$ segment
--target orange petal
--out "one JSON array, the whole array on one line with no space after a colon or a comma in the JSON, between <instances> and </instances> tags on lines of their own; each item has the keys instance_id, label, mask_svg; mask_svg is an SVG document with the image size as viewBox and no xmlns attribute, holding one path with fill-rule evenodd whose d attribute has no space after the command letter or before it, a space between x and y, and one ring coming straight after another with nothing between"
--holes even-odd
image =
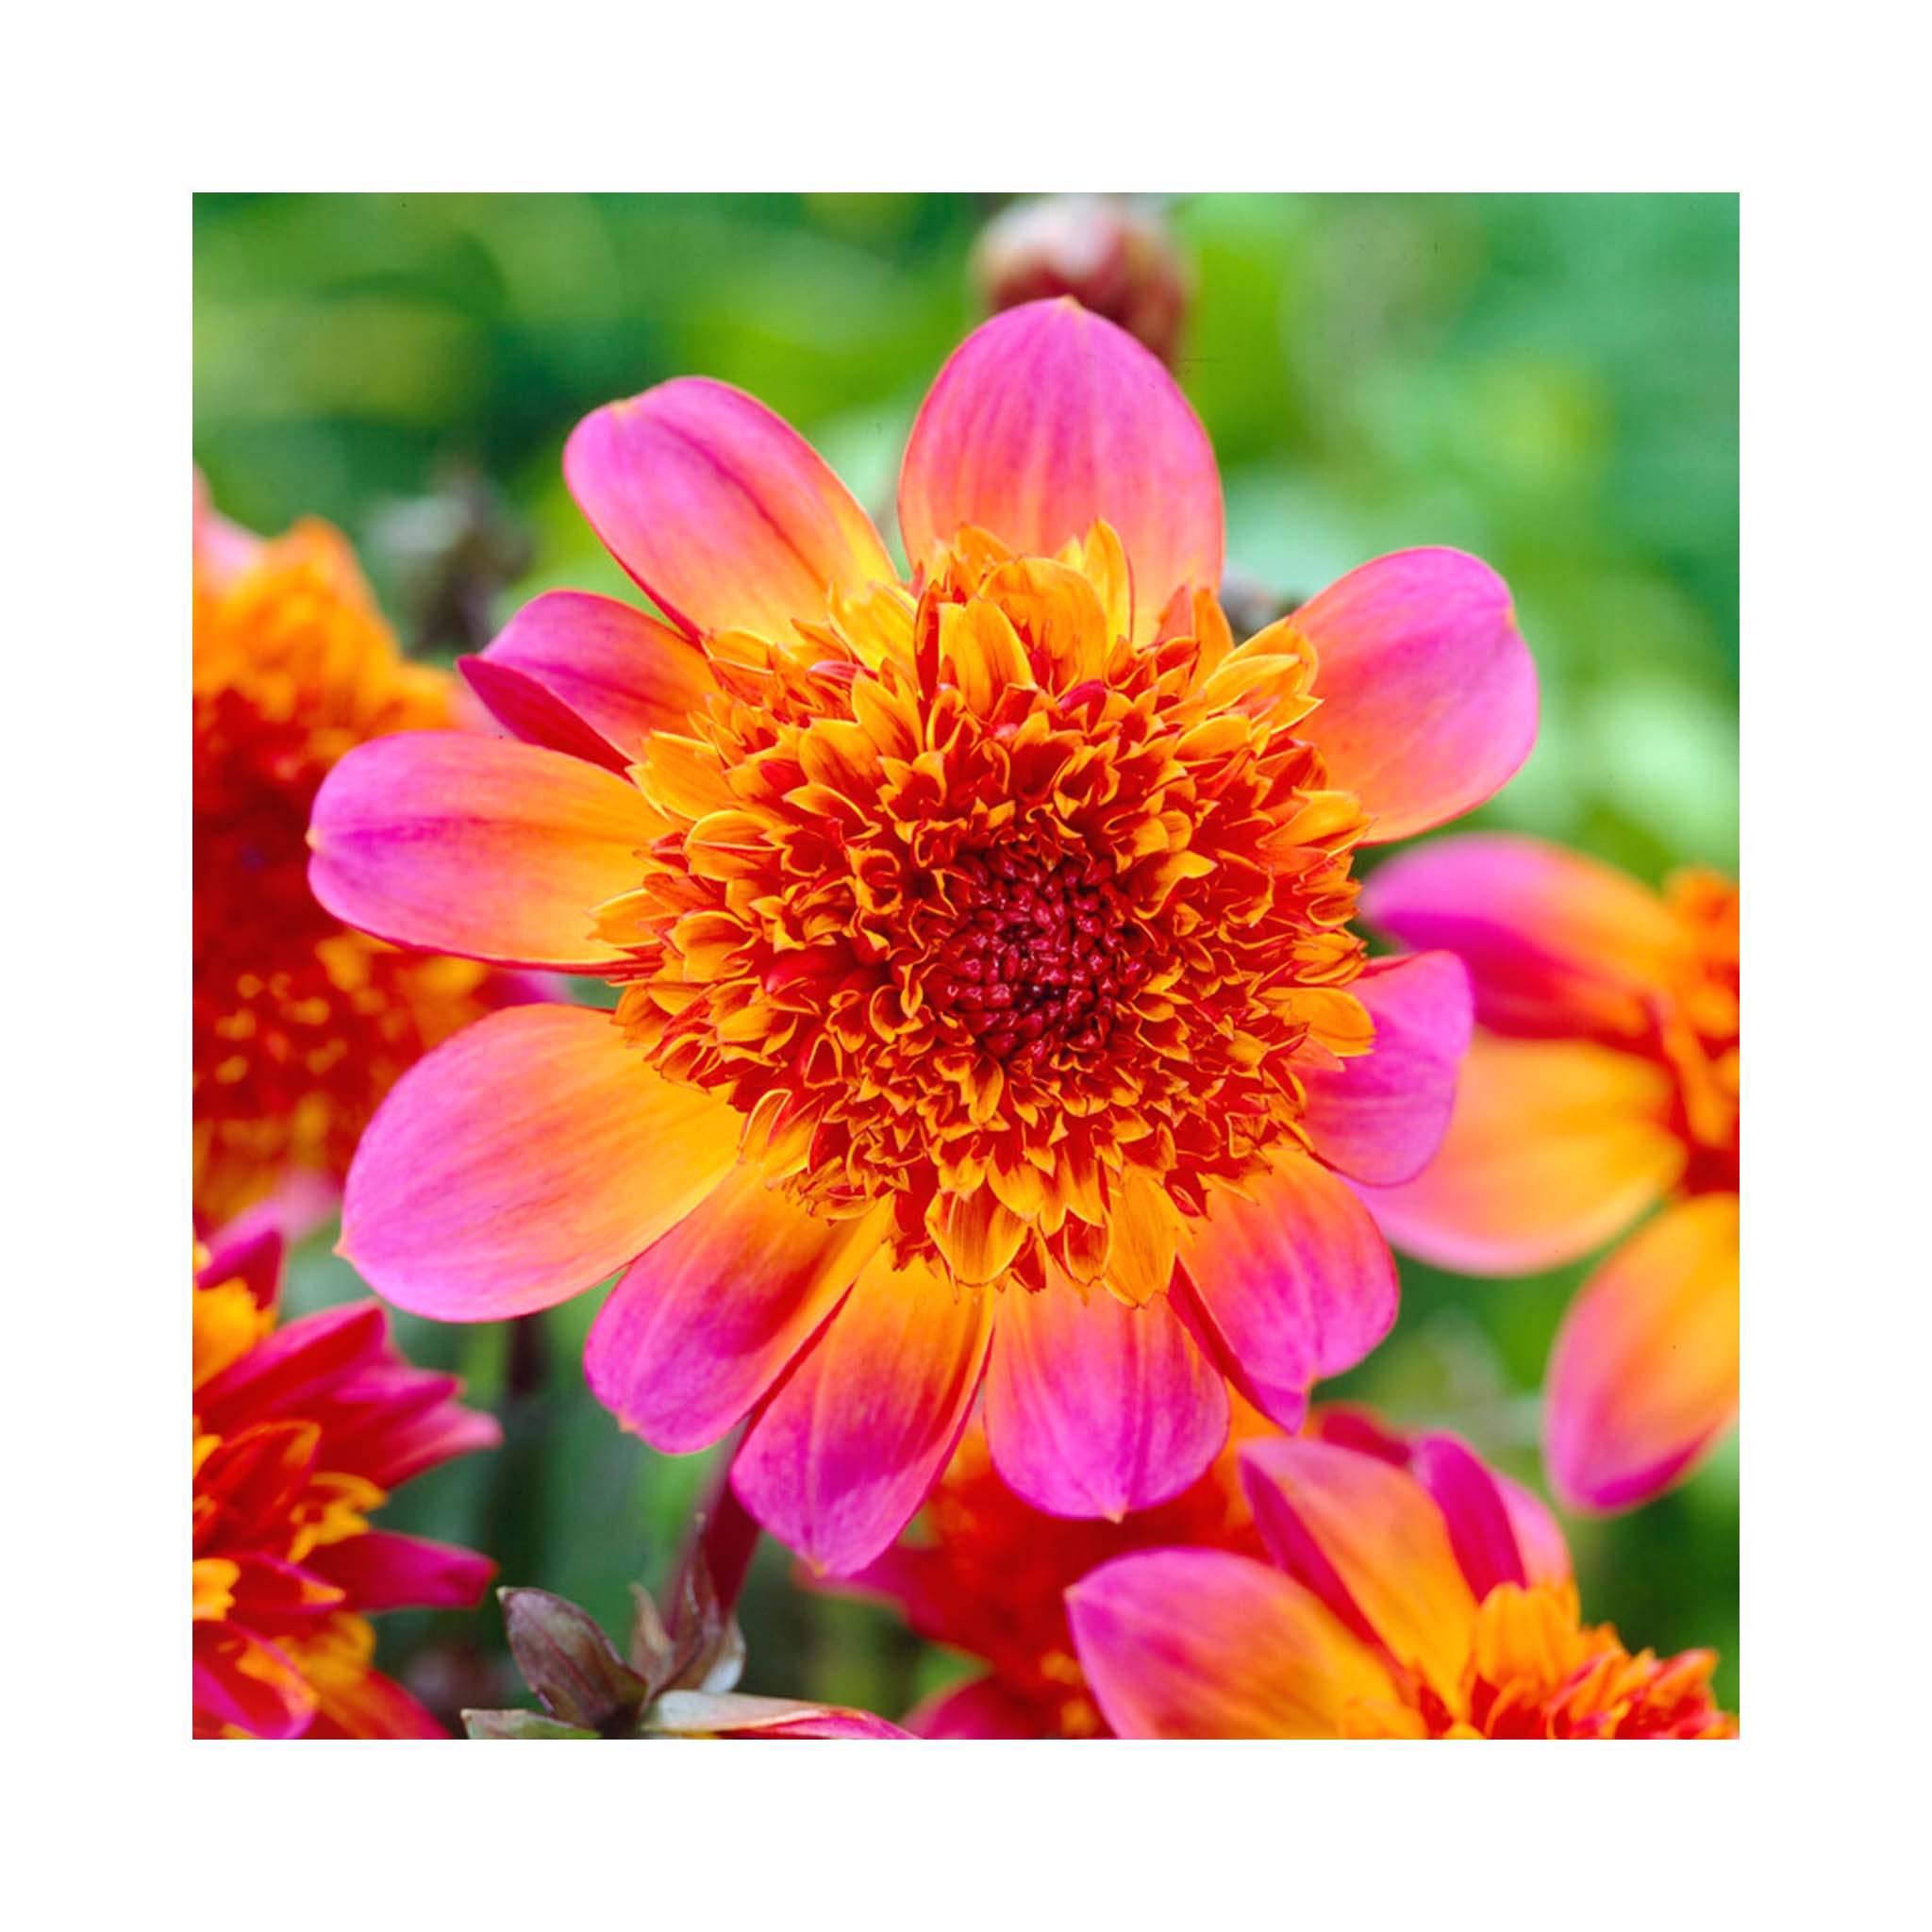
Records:
<instances>
[{"instance_id":1,"label":"orange petal","mask_svg":"<svg viewBox=\"0 0 1932 1932\"><path fill-rule=\"evenodd\" d=\"M1675 1203L1634 1236L1596 1271L1571 1308L1556 1343L1549 1377L1547 1457L1554 1487L1565 1505L1580 1509L1615 1510L1647 1500L1676 1482L1736 1415L1740 1377L1740 1199L1735 1193L1711 1193Z\"/></svg>"},{"instance_id":2,"label":"orange petal","mask_svg":"<svg viewBox=\"0 0 1932 1932\"><path fill-rule=\"evenodd\" d=\"M1645 1058L1585 1041L1511 1040L1478 1032L1461 1066L1450 1128L1433 1160L1415 1180L1397 1187L1357 1190L1394 1245L1435 1264L1469 1274L1524 1274L1558 1267L1592 1251L1616 1235L1675 1183L1687 1162L1685 1145L1671 1125L1672 1082L1666 1070Z\"/></svg>"},{"instance_id":3,"label":"orange petal","mask_svg":"<svg viewBox=\"0 0 1932 1932\"><path fill-rule=\"evenodd\" d=\"M584 1008L533 1003L491 1015L448 1041L411 1069L381 1106L358 1147L346 1187L340 1250L382 1294L407 1310L446 1320L492 1319L547 1307L593 1285L633 1258L701 1201L736 1163L740 1116L710 1094L664 1080L628 1045L608 1013Z\"/></svg>"},{"instance_id":4,"label":"orange petal","mask_svg":"<svg viewBox=\"0 0 1932 1932\"><path fill-rule=\"evenodd\" d=\"M1098 1566L1065 1593L1079 1663L1111 1728L1125 1738L1331 1738L1341 1735L1343 1712L1357 1699L1389 1699L1394 1694L1389 1676L1374 1656L1302 1587L1278 1572L1250 1558L1213 1550L1175 1548L1134 1553Z\"/></svg>"},{"instance_id":5,"label":"orange petal","mask_svg":"<svg viewBox=\"0 0 1932 1932\"><path fill-rule=\"evenodd\" d=\"M1371 1455L1312 1439L1274 1439L1250 1442L1240 1451L1244 1481L1261 1533L1274 1557L1316 1593L1346 1623L1372 1629L1399 1663L1416 1668L1445 1698L1455 1692L1474 1635L1476 1601L1457 1559L1443 1517L1425 1490L1407 1472Z\"/></svg>"},{"instance_id":6,"label":"orange petal","mask_svg":"<svg viewBox=\"0 0 1932 1932\"><path fill-rule=\"evenodd\" d=\"M316 798L309 833L311 890L324 907L345 923L393 943L503 963L590 972L625 956L593 935L593 908L638 886L643 871L638 853L656 836L658 821L632 784L598 765L529 743L453 732L395 734L357 746L332 769Z\"/></svg>"}]
</instances>

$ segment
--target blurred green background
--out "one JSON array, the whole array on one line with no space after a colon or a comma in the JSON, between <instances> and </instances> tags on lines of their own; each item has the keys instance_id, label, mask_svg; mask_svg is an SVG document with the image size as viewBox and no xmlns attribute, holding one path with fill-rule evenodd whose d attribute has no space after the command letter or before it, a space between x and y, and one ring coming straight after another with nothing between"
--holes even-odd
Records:
<instances>
[{"instance_id":1,"label":"blurred green background","mask_svg":"<svg viewBox=\"0 0 1932 1932\"><path fill-rule=\"evenodd\" d=\"M1734 196L1361 197L1201 196L1160 203L1195 283L1176 371L1215 441L1227 493L1229 562L1277 591L1305 597L1367 557L1418 542L1476 551L1508 578L1542 677L1542 732L1529 765L1478 818L1593 850L1653 882L1686 861L1736 869L1738 828L1738 209ZM562 440L588 409L677 374L707 373L750 389L809 435L888 530L899 450L926 383L980 311L967 260L995 196L200 196L195 205L194 453L225 513L263 531L316 512L346 529L409 646L433 658L478 648L525 596L558 584L629 592L561 487ZM402 1344L419 1361L456 1366L506 1424L506 1449L431 1474L397 1495L383 1523L489 1550L508 1581L541 1584L625 1628L628 1579L664 1577L708 1458L661 1458L618 1430L584 1390L577 1358L598 1295L516 1325L455 1329L397 1318ZM1334 1391L1377 1403L1407 1424L1453 1427L1514 1474L1538 1483L1538 1385L1556 1322L1588 1266L1524 1282L1473 1283L1404 1261L1405 1312L1391 1341ZM1587 1616L1615 1622L1632 1648L1721 1647L1720 1694L1738 1707L1738 1458L1735 1436L1689 1485L1625 1519L1569 1523ZM793 1590L785 1555L766 1541L741 1608L752 1653L745 1689L850 1701L891 1714L963 1670L876 1611ZM472 1615L382 1619L383 1660L436 1707L521 1702L493 1604ZM296 1312L364 1291L320 1237L294 1257L288 1304Z\"/></svg>"}]
</instances>

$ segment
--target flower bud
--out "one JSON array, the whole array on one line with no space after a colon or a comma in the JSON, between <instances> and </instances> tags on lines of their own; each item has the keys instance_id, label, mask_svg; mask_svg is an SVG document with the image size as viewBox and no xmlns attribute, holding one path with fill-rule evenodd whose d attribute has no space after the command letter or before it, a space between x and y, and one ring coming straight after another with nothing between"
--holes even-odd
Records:
<instances>
[{"instance_id":1,"label":"flower bud","mask_svg":"<svg viewBox=\"0 0 1932 1932\"><path fill-rule=\"evenodd\" d=\"M1067 195L1018 202L1002 212L981 233L971 262L975 285L991 309L999 310L1038 299L1067 295L1127 330L1164 361L1172 364L1190 293L1189 277L1163 219L1150 208L1110 196Z\"/></svg>"}]
</instances>

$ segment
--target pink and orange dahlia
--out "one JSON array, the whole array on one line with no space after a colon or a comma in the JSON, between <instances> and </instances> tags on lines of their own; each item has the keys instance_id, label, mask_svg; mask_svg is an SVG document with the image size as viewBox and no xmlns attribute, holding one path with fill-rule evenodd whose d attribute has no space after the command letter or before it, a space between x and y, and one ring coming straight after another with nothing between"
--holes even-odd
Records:
<instances>
[{"instance_id":1,"label":"pink and orange dahlia","mask_svg":"<svg viewBox=\"0 0 1932 1932\"><path fill-rule=\"evenodd\" d=\"M285 1189L330 1196L340 1186L357 1139L387 1087L427 1048L513 995L508 978L468 960L407 956L341 925L317 905L308 888L306 833L310 806L324 774L348 748L387 731L449 725L458 687L445 673L406 662L376 609L346 542L327 525L308 520L272 542L253 538L208 509L197 478L193 556L193 1126L195 1213L215 1224Z\"/></svg>"},{"instance_id":2,"label":"pink and orange dahlia","mask_svg":"<svg viewBox=\"0 0 1932 1932\"><path fill-rule=\"evenodd\" d=\"M1167 372L1120 330L1063 300L1017 308L976 330L943 369L913 425L898 496L911 580L903 583L870 520L807 443L750 396L686 378L594 412L569 439L564 474L591 524L667 621L605 598L557 592L529 605L468 673L517 742L408 732L355 750L324 783L310 827L315 894L339 918L398 943L608 979L616 1011L540 1004L481 1021L406 1076L365 1135L347 1185L342 1249L384 1295L422 1314L476 1320L541 1308L625 1271L592 1329L586 1368L599 1398L658 1449L695 1450L751 1416L734 1478L748 1509L824 1569L850 1573L890 1544L946 1465L983 1381L991 1456L1020 1493L1058 1514L1116 1515L1175 1496L1206 1470L1228 1431L1226 1378L1278 1420L1299 1421L1310 1382L1357 1361L1394 1318L1396 1275L1383 1238L1339 1174L1392 1183L1420 1170L1446 1122L1471 1015L1463 969L1447 954L1370 963L1353 928L1352 848L1443 823L1486 798L1519 764L1535 734L1535 677L1500 580L1469 556L1424 549L1374 561L1239 646L1217 606L1223 505L1208 441Z\"/></svg>"},{"instance_id":3,"label":"pink and orange dahlia","mask_svg":"<svg viewBox=\"0 0 1932 1932\"><path fill-rule=\"evenodd\" d=\"M500 1441L493 1419L458 1405L456 1377L411 1369L388 1343L386 1317L373 1301L327 1310L275 1328L281 1243L274 1234L197 1250L193 1297L193 1732L198 1737L441 1737L444 1730L404 1689L373 1668L374 1636L366 1613L407 1607L470 1606L479 1599L494 1566L478 1554L371 1527L368 1519L394 1488L428 1468Z\"/></svg>"},{"instance_id":4,"label":"pink and orange dahlia","mask_svg":"<svg viewBox=\"0 0 1932 1932\"><path fill-rule=\"evenodd\" d=\"M1554 1349L1547 1384L1546 1457L1556 1493L1572 1507L1611 1511L1647 1500L1684 1476L1736 1416L1740 1370L1740 938L1738 888L1708 871L1682 873L1659 895L1606 864L1530 839L1485 834L1443 841L1395 858L1380 869L1363 894L1366 916L1407 945L1453 948L1470 968L1478 1022L1447 1136L1434 1161L1414 1180L1369 1197L1391 1239L1427 1260L1474 1274L1519 1274L1561 1266L1591 1253L1650 1215L1591 1274L1566 1319Z\"/></svg>"},{"instance_id":5,"label":"pink and orange dahlia","mask_svg":"<svg viewBox=\"0 0 1932 1932\"><path fill-rule=\"evenodd\" d=\"M1561 1533L1527 1492L1499 1479L1453 1437L1403 1439L1345 1412L1314 1436L1257 1441L1239 1452L1250 1500L1272 1563L1219 1549L1172 1548L1121 1556L1090 1574L1067 1592L1076 1657L1100 1709L1118 1735L1132 1737L1254 1738L1710 1739L1736 1736L1736 1720L1719 1709L1708 1687L1717 1657L1704 1649L1667 1658L1628 1652L1609 1625L1584 1625Z\"/></svg>"}]
</instances>

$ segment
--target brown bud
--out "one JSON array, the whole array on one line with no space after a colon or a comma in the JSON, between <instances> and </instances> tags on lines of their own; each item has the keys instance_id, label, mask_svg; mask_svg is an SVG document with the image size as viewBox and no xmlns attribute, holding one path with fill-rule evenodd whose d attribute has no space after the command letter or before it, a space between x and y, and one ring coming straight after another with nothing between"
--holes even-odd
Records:
<instances>
[{"instance_id":1,"label":"brown bud","mask_svg":"<svg viewBox=\"0 0 1932 1932\"><path fill-rule=\"evenodd\" d=\"M983 231L974 250L972 267L975 285L991 309L997 311L1037 299L1072 295L1085 307L1125 328L1165 362L1173 363L1190 293L1189 276L1164 220L1150 208L1114 197L1064 195L1018 202L999 214Z\"/></svg>"},{"instance_id":2,"label":"brown bud","mask_svg":"<svg viewBox=\"0 0 1932 1932\"><path fill-rule=\"evenodd\" d=\"M600 1732L634 1720L651 1693L645 1679L625 1662L593 1620L577 1607L539 1589L512 1588L499 1591L509 1647L527 1683L554 1716L568 1725Z\"/></svg>"}]
</instances>

